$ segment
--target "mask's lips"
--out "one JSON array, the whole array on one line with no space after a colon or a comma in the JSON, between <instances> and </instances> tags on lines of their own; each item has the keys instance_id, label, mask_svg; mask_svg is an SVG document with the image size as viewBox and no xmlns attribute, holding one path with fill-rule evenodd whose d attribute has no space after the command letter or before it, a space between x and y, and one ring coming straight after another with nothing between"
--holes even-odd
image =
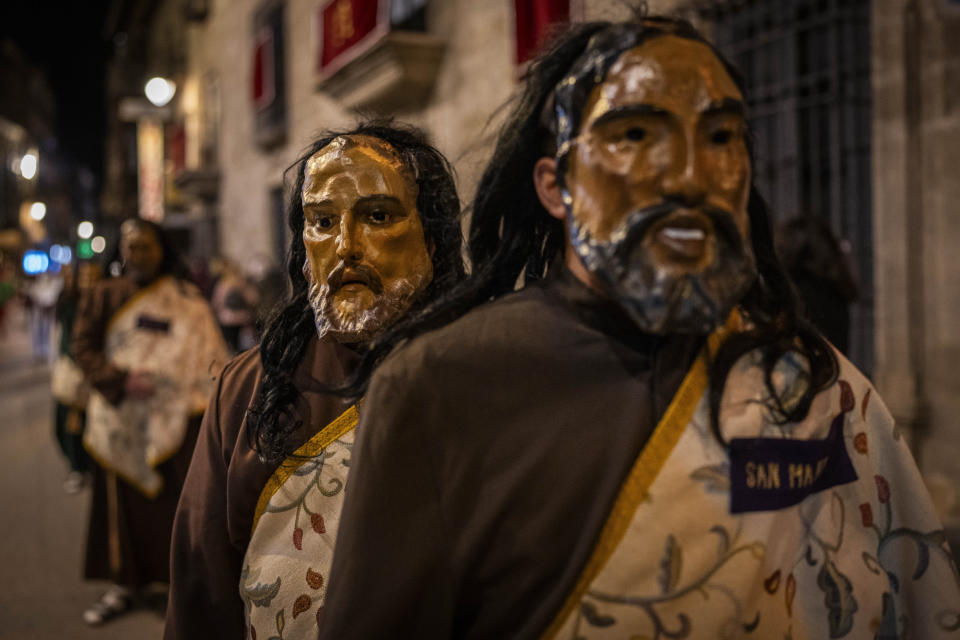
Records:
<instances>
[{"instance_id":1,"label":"mask's lips","mask_svg":"<svg viewBox=\"0 0 960 640\"><path fill-rule=\"evenodd\" d=\"M687 209L680 209L655 222L647 235L653 242L666 248L672 256L678 259L695 261L704 257L708 247L708 242L714 231L712 222L707 216L695 210Z\"/></svg>"},{"instance_id":2,"label":"mask's lips","mask_svg":"<svg viewBox=\"0 0 960 640\"><path fill-rule=\"evenodd\" d=\"M357 270L346 268L340 280L340 288L344 288L350 285L362 285L370 288L370 280L365 274Z\"/></svg>"}]
</instances>

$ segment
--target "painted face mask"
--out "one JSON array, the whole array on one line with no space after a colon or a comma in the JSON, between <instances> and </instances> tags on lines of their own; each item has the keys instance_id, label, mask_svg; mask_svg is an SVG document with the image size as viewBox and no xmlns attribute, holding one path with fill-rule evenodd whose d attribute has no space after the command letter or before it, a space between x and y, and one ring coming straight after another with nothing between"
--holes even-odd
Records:
<instances>
[{"instance_id":1,"label":"painted face mask","mask_svg":"<svg viewBox=\"0 0 960 640\"><path fill-rule=\"evenodd\" d=\"M672 35L660 35L622 51L599 84L593 86L583 108L579 135L570 138L569 114L576 77L557 86L556 103L558 138L558 173L567 214L566 221L571 246L585 267L645 332L706 334L724 321L755 279L755 263L750 246L747 207L751 174L742 97L731 77L706 44ZM595 51L580 65L579 72L595 74L605 60Z\"/></svg>"},{"instance_id":2,"label":"painted face mask","mask_svg":"<svg viewBox=\"0 0 960 640\"><path fill-rule=\"evenodd\" d=\"M302 199L305 221L303 237L307 255L304 272L309 284L309 300L315 316L318 334L345 343L366 343L400 317L432 280L432 265L416 203L417 185L390 145L376 138L365 136L338 137L306 161Z\"/></svg>"}]
</instances>

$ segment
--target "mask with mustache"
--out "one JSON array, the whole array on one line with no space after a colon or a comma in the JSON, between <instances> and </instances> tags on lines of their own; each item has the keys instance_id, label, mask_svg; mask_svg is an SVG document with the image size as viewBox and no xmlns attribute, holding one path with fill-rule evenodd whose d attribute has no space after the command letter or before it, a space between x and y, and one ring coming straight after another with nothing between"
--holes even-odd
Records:
<instances>
[{"instance_id":1,"label":"mask with mustache","mask_svg":"<svg viewBox=\"0 0 960 640\"><path fill-rule=\"evenodd\" d=\"M617 300L641 330L654 334L675 333L704 335L719 326L750 287L756 278L755 262L751 251L746 248L730 214L721 210L699 207L698 211L709 219L713 228L712 238L715 245L714 260L702 270L694 271L658 264L651 253L644 245L650 231L660 221L684 207L682 202L671 200L631 212L606 242L597 240L569 213L566 217L569 235L574 249L587 270L597 275L613 299Z\"/></svg>"},{"instance_id":2,"label":"mask with mustache","mask_svg":"<svg viewBox=\"0 0 960 640\"><path fill-rule=\"evenodd\" d=\"M429 278L425 273L418 279L398 279L386 287L375 270L364 264L350 265L351 279L355 278L367 285L376 297L375 303L367 308L334 304L334 296L342 286L347 265L341 262L330 274L326 282L313 282L308 264L303 267L309 284L308 299L314 314L317 331L320 338L329 336L338 342L349 344L369 342L403 315L410 307L419 293L427 286Z\"/></svg>"}]
</instances>

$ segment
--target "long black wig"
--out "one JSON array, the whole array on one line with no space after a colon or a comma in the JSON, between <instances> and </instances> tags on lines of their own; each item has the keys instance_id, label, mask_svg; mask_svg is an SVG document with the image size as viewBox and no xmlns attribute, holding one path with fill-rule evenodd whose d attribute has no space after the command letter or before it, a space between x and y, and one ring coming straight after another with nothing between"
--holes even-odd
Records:
<instances>
[{"instance_id":1,"label":"long black wig","mask_svg":"<svg viewBox=\"0 0 960 640\"><path fill-rule=\"evenodd\" d=\"M554 113L557 87L584 58L600 58L564 97L572 125L565 135L576 136L580 114L592 87L602 82L609 69L622 52L652 38L669 34L705 43L721 61L743 93L743 77L689 22L676 18L640 15L628 23L595 22L575 24L555 38L525 73L525 85L500 132L492 157L480 180L473 203L467 250L472 264L471 276L418 313L401 321L376 341L356 373L351 390L362 394L374 368L399 342L444 325L478 305L512 291L521 277L527 282L543 277L564 251L565 241L563 223L551 217L540 203L533 181L534 164L542 157L556 157L560 136L555 125ZM723 443L719 425L719 408L726 380L735 362L746 353L759 348L763 354L766 382L775 419L785 422L803 419L815 395L834 381L839 367L830 346L800 313L794 290L774 251L768 206L754 185L748 201L751 240L759 275L740 305L752 328L729 338L712 357L709 368L709 400L713 430ZM774 366L787 352L796 352L809 362L809 385L800 400L785 407L775 392L771 377Z\"/></svg>"},{"instance_id":2,"label":"long black wig","mask_svg":"<svg viewBox=\"0 0 960 640\"><path fill-rule=\"evenodd\" d=\"M304 217L301 198L305 178L304 171L306 161L338 137L359 135L375 137L388 143L414 177L418 190L416 202L428 247L432 249L433 280L415 303L412 312L425 305L463 279L465 274L461 247L460 206L451 165L441 153L428 143L423 133L414 127L387 120L368 120L349 130L323 132L285 173L285 178L292 176L287 207L288 224L291 231L291 239L287 262L289 290L286 300L276 311L268 323L259 347L262 369L262 389L248 411L250 428L248 432L249 442L263 461L277 462L293 452L289 438L301 425L290 419L292 406L300 395L292 379L310 341L316 334L315 316L308 299L309 286L303 271L307 252L303 243Z\"/></svg>"}]
</instances>

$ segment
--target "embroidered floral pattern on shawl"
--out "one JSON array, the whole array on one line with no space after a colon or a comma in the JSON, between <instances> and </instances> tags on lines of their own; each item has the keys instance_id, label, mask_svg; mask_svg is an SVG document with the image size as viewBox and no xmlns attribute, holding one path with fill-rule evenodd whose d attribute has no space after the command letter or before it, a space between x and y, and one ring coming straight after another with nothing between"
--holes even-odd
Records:
<instances>
[{"instance_id":1,"label":"embroidered floral pattern on shawl","mask_svg":"<svg viewBox=\"0 0 960 640\"><path fill-rule=\"evenodd\" d=\"M351 407L283 462L265 486L257 506L251 538L244 560L239 588L245 607L247 638L316 638L317 622L324 601L348 472L358 414L355 407Z\"/></svg>"},{"instance_id":2,"label":"embroidered floral pattern on shawl","mask_svg":"<svg viewBox=\"0 0 960 640\"><path fill-rule=\"evenodd\" d=\"M840 355L840 380L816 398L805 421L779 426L770 417L758 354L744 356L731 373L720 410L724 437L823 439L839 415L845 443L858 479L808 496L798 504L777 510L730 514L729 458L710 430L701 359L680 392L699 384L699 398L688 422L671 424L669 411L650 440L653 445L670 429L683 429L675 444L658 463L663 465L639 495L628 497L629 477L579 584L545 637L570 639L751 638L947 638L960 628L960 588L945 537L912 459L889 414L866 379ZM775 369L774 386L788 397L805 384L803 363L785 357ZM605 548L606 533L619 527L623 536ZM638 464L630 476L644 473Z\"/></svg>"}]
</instances>

